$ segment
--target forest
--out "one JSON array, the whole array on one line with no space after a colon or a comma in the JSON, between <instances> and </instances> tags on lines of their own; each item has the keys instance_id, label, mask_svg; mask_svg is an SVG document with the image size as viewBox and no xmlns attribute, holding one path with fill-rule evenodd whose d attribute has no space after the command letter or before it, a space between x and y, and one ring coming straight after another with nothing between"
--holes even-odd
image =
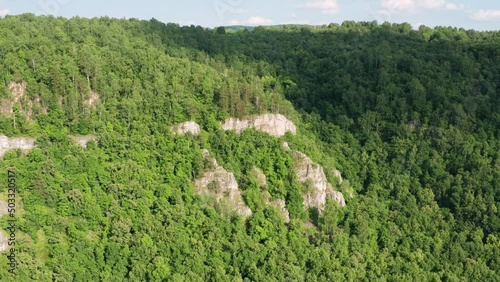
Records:
<instances>
[{"instance_id":1,"label":"forest","mask_svg":"<svg viewBox=\"0 0 500 282\"><path fill-rule=\"evenodd\" d=\"M29 151L9 150L0 160L0 200L6 200L12 171L16 176L16 274L9 273L7 255L0 256L0 281L495 281L500 281L500 31L475 31L456 27L421 27L416 30L406 23L348 22L319 26L302 25L247 28L210 28L163 23L155 19L70 18L25 14L0 18L0 136L35 138L37 147ZM292 174L293 160L281 145L285 141L324 167L327 178L333 180L332 168L342 171L344 185L330 181L347 196L345 208L329 200L321 214L303 208L301 193L308 189ZM249 218L226 212L212 200L195 193L194 181L208 169L200 149L208 149L220 165L234 173L245 202L253 212ZM250 129L238 134L220 129L222 120L275 112L286 116L296 124L298 133L275 137ZM251 172L255 166L262 168L268 179L268 189L273 197L285 200L291 217L288 223L260 197L258 181ZM181 136L170 131L171 126L187 121L196 121L202 128L201 134ZM72 142L72 136L97 136L83 148ZM1 216L0 229L7 230L10 218Z\"/></svg>"}]
</instances>

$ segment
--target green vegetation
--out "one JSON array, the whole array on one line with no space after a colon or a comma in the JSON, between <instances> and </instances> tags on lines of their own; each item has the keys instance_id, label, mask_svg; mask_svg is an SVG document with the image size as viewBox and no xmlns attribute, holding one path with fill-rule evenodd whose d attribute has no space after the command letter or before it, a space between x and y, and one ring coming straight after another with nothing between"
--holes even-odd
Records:
<instances>
[{"instance_id":1,"label":"green vegetation","mask_svg":"<svg viewBox=\"0 0 500 282\"><path fill-rule=\"evenodd\" d=\"M37 139L37 147L26 154L16 151L7 152L0 162L0 194L7 193L7 168L15 166L19 191L17 276L11 276L5 267L0 268L0 281L358 281L500 281L500 32L482 32L442 27L413 29L407 24L352 22L319 27L293 26L232 30L185 27L155 21L39 17L27 14L0 19L0 101L10 97L9 84L26 82L26 93L13 108L13 115L2 109L0 120L0 134L10 136L31 136ZM330 180L334 166L342 172L354 194L341 209L330 201L321 215L311 217L302 207L301 191L305 189L292 174L293 160L280 144L285 141L323 165ZM205 170L201 149L207 148L225 168L235 174L246 202L254 214L247 219L219 212L220 207L195 193L193 183ZM238 135L220 130L220 121L229 118L269 112L284 114L296 123L299 133L278 139L252 129ZM265 172L271 196L286 200L292 221L287 225L275 210L265 204L251 171L255 165ZM205 131L199 136L175 136L169 126L189 120L197 121ZM99 141L83 149L72 143L70 135L98 135ZM7 228L6 217L1 217L0 228ZM7 257L0 256L0 264L7 265ZM31 102L32 116L26 114Z\"/></svg>"}]
</instances>

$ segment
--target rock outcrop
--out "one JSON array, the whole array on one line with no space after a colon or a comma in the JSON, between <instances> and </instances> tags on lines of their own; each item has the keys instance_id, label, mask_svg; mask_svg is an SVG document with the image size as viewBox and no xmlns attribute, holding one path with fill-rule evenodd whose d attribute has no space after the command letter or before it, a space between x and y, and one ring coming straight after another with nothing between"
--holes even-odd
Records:
<instances>
[{"instance_id":1,"label":"rock outcrop","mask_svg":"<svg viewBox=\"0 0 500 282\"><path fill-rule=\"evenodd\" d=\"M5 153L10 150L15 150L19 149L25 152L29 151L35 147L35 138L18 137L14 137L0 136L0 157L3 157ZM70 136L71 139L78 145L86 149L88 142L93 141L98 141L97 137L92 135L88 135L86 136Z\"/></svg>"},{"instance_id":2,"label":"rock outcrop","mask_svg":"<svg viewBox=\"0 0 500 282\"><path fill-rule=\"evenodd\" d=\"M31 138L18 137L14 137L0 136L0 157L3 157L5 153L6 152L10 150L15 150L19 149L25 152L35 147L35 139Z\"/></svg>"},{"instance_id":3,"label":"rock outcrop","mask_svg":"<svg viewBox=\"0 0 500 282\"><path fill-rule=\"evenodd\" d=\"M27 86L26 82L20 82L20 83L12 81L12 82L9 83L8 87L7 87L12 94L13 96L13 102L16 103L20 102L22 97L24 96Z\"/></svg>"},{"instance_id":4,"label":"rock outcrop","mask_svg":"<svg viewBox=\"0 0 500 282\"><path fill-rule=\"evenodd\" d=\"M344 196L341 192L337 191L332 191L326 195L330 196L333 199L338 202L340 207L344 207L346 204Z\"/></svg>"},{"instance_id":5,"label":"rock outcrop","mask_svg":"<svg viewBox=\"0 0 500 282\"><path fill-rule=\"evenodd\" d=\"M245 204L233 173L229 172L222 167L218 165L217 161L212 157L210 155L209 150L202 150L203 158L211 163L211 168L203 174L201 178L195 180L195 188L197 193L202 194L208 194L213 196L218 204L224 203L229 205L239 214L243 216L250 216L252 213L251 209Z\"/></svg>"},{"instance_id":6,"label":"rock outcrop","mask_svg":"<svg viewBox=\"0 0 500 282\"><path fill-rule=\"evenodd\" d=\"M9 246L8 245L8 239L5 233L1 228L0 230L0 252L4 252L4 251L8 250ZM4 201L0 201L0 217L5 215L8 214L7 205L8 204Z\"/></svg>"},{"instance_id":7,"label":"rock outcrop","mask_svg":"<svg viewBox=\"0 0 500 282\"><path fill-rule=\"evenodd\" d=\"M7 202L3 201L0 201L0 217L4 216L4 215L8 214L8 206Z\"/></svg>"},{"instance_id":8,"label":"rock outcrop","mask_svg":"<svg viewBox=\"0 0 500 282\"><path fill-rule=\"evenodd\" d=\"M266 205L271 206L277 209L280 214L282 215L285 220L286 224L290 222L290 217L289 212L286 207L286 203L284 200L280 199L273 199L268 191L263 191L263 196L265 200Z\"/></svg>"},{"instance_id":9,"label":"rock outcrop","mask_svg":"<svg viewBox=\"0 0 500 282\"><path fill-rule=\"evenodd\" d=\"M264 174L262 170L256 167L254 167L252 172L254 177L256 178L258 182L260 187L263 187L267 185L267 178L265 174Z\"/></svg>"},{"instance_id":10,"label":"rock outcrop","mask_svg":"<svg viewBox=\"0 0 500 282\"><path fill-rule=\"evenodd\" d=\"M200 134L201 133L201 129L199 125L196 122L192 121L187 121L171 127L170 130L174 133L180 135L184 135L188 133L189 133L196 136Z\"/></svg>"},{"instance_id":11,"label":"rock outcrop","mask_svg":"<svg viewBox=\"0 0 500 282\"><path fill-rule=\"evenodd\" d=\"M8 239L4 231L0 229L0 252L4 252L9 249L8 243Z\"/></svg>"},{"instance_id":12,"label":"rock outcrop","mask_svg":"<svg viewBox=\"0 0 500 282\"><path fill-rule=\"evenodd\" d=\"M316 208L320 211L322 211L326 202L327 197L336 200L341 207L345 207L345 200L341 192L335 191L333 190L333 186L329 183L322 167L314 162L303 153L297 151L293 152L293 156L296 161L296 167L295 167L297 176L300 182L309 186L308 189L304 195L304 206L307 208Z\"/></svg>"},{"instance_id":13,"label":"rock outcrop","mask_svg":"<svg viewBox=\"0 0 500 282\"><path fill-rule=\"evenodd\" d=\"M22 98L26 95L27 83L23 81L24 82L15 82L13 81L8 84L7 88L11 94L9 98L0 101L0 113L5 115L10 116L14 114L14 106L15 104L19 105L19 112L26 116L27 121L32 122L32 118L35 110L37 108L39 113L47 114L47 108L42 106L42 102L40 97L36 96L31 99Z\"/></svg>"},{"instance_id":14,"label":"rock outcrop","mask_svg":"<svg viewBox=\"0 0 500 282\"><path fill-rule=\"evenodd\" d=\"M285 149L287 151L291 151L291 147L290 149L288 142L283 142L282 146L284 150Z\"/></svg>"},{"instance_id":15,"label":"rock outcrop","mask_svg":"<svg viewBox=\"0 0 500 282\"><path fill-rule=\"evenodd\" d=\"M343 183L343 179L340 171L339 171L335 169L333 171L334 176L338 179L340 185L341 184Z\"/></svg>"},{"instance_id":16,"label":"rock outcrop","mask_svg":"<svg viewBox=\"0 0 500 282\"><path fill-rule=\"evenodd\" d=\"M242 119L232 118L227 119L222 125L223 130L235 130L238 134L246 129L251 128L265 132L271 135L276 137L280 137L286 134L286 132L290 132L295 135L296 133L296 127L293 122L289 120L284 116L280 114L265 114L263 115L250 117Z\"/></svg>"},{"instance_id":17,"label":"rock outcrop","mask_svg":"<svg viewBox=\"0 0 500 282\"><path fill-rule=\"evenodd\" d=\"M87 98L84 102L85 106L86 105L89 107L94 107L99 99L100 97L98 93L93 91L92 90L89 94L88 100Z\"/></svg>"},{"instance_id":18,"label":"rock outcrop","mask_svg":"<svg viewBox=\"0 0 500 282\"><path fill-rule=\"evenodd\" d=\"M87 148L87 145L89 141L97 142L97 137L92 135L88 135L86 136L71 136L71 138L75 143L83 148Z\"/></svg>"}]
</instances>

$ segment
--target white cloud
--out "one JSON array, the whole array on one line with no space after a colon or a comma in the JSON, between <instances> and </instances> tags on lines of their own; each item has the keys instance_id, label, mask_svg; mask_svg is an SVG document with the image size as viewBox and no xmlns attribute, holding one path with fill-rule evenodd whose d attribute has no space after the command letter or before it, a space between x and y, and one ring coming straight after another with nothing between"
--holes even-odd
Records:
<instances>
[{"instance_id":1,"label":"white cloud","mask_svg":"<svg viewBox=\"0 0 500 282\"><path fill-rule=\"evenodd\" d=\"M462 10L466 7L464 6L466 5L462 4L457 5L459 4L450 3L446 3L445 8L448 10Z\"/></svg>"},{"instance_id":2,"label":"white cloud","mask_svg":"<svg viewBox=\"0 0 500 282\"><path fill-rule=\"evenodd\" d=\"M500 10L484 10L482 9L472 15L471 18L478 21L500 21Z\"/></svg>"},{"instance_id":3,"label":"white cloud","mask_svg":"<svg viewBox=\"0 0 500 282\"><path fill-rule=\"evenodd\" d=\"M446 1L444 0L420 0L419 2L418 0L418 5L422 7L422 8L431 9L436 9L444 7L446 5Z\"/></svg>"},{"instance_id":4,"label":"white cloud","mask_svg":"<svg viewBox=\"0 0 500 282\"><path fill-rule=\"evenodd\" d=\"M4 17L9 14L10 14L11 11L8 9L2 9L4 10L0 10L0 17Z\"/></svg>"},{"instance_id":5,"label":"white cloud","mask_svg":"<svg viewBox=\"0 0 500 282\"><path fill-rule=\"evenodd\" d=\"M271 24L274 22L270 19L269 19L257 16L253 16L255 17L250 17L246 22L247 24L254 25L266 25Z\"/></svg>"},{"instance_id":6,"label":"white cloud","mask_svg":"<svg viewBox=\"0 0 500 282\"><path fill-rule=\"evenodd\" d=\"M240 25L241 24L240 21L239 21L235 19L234 19L230 21L229 24L230 25Z\"/></svg>"},{"instance_id":7,"label":"white cloud","mask_svg":"<svg viewBox=\"0 0 500 282\"><path fill-rule=\"evenodd\" d=\"M449 2L445 0L381 0L381 6L383 10L387 13L392 14L396 14L402 12L410 12L414 11L418 9L430 9L435 10L439 9L454 10L464 10L464 4L457 4Z\"/></svg>"},{"instance_id":8,"label":"white cloud","mask_svg":"<svg viewBox=\"0 0 500 282\"><path fill-rule=\"evenodd\" d=\"M381 7L386 11L387 11L392 14L397 13L403 11L410 11L414 9L415 4L413 0L381 0Z\"/></svg>"},{"instance_id":9,"label":"white cloud","mask_svg":"<svg viewBox=\"0 0 500 282\"><path fill-rule=\"evenodd\" d=\"M317 9L321 10L321 13L329 15L337 14L339 12L339 8L338 4L336 0L309 0L304 4L302 4L297 7L302 8L313 9Z\"/></svg>"}]
</instances>

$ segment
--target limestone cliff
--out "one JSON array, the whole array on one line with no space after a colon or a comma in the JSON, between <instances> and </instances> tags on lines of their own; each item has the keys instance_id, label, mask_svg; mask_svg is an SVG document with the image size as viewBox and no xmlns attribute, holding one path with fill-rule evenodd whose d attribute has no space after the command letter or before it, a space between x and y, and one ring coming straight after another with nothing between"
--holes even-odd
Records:
<instances>
[{"instance_id":1,"label":"limestone cliff","mask_svg":"<svg viewBox=\"0 0 500 282\"><path fill-rule=\"evenodd\" d=\"M286 134L286 132L290 132L295 135L296 133L296 127L293 122L288 119L284 116L279 114L265 114L263 115L250 117L242 119L232 118L226 119L222 126L223 130L235 130L238 134L246 129L251 128L265 132L273 136L280 137Z\"/></svg>"},{"instance_id":2,"label":"limestone cliff","mask_svg":"<svg viewBox=\"0 0 500 282\"><path fill-rule=\"evenodd\" d=\"M35 147L35 138L18 137L14 137L0 136L0 157L3 157L5 153L10 150L15 150L19 149L25 152L29 151ZM76 144L86 149L88 142L93 141L97 141L97 137L92 135L85 136L69 136Z\"/></svg>"},{"instance_id":3,"label":"limestone cliff","mask_svg":"<svg viewBox=\"0 0 500 282\"><path fill-rule=\"evenodd\" d=\"M14 150L19 149L25 151L29 150L35 147L35 139L31 138L17 137L12 137L0 136L0 157L3 157L5 153L9 150Z\"/></svg>"},{"instance_id":4,"label":"limestone cliff","mask_svg":"<svg viewBox=\"0 0 500 282\"><path fill-rule=\"evenodd\" d=\"M292 153L296 162L295 167L296 173L299 181L309 186L304 195L304 206L307 208L316 208L320 211L322 211L328 197L336 200L341 207L345 207L345 200L342 193L334 190L332 185L328 181L322 167L314 162L307 156L300 152L296 151Z\"/></svg>"},{"instance_id":5,"label":"limestone cliff","mask_svg":"<svg viewBox=\"0 0 500 282\"><path fill-rule=\"evenodd\" d=\"M180 135L184 135L188 133L189 133L196 136L200 134L201 133L201 129L199 125L196 122L192 121L187 121L171 127L170 130L174 133Z\"/></svg>"},{"instance_id":6,"label":"limestone cliff","mask_svg":"<svg viewBox=\"0 0 500 282\"><path fill-rule=\"evenodd\" d=\"M308 190L303 193L305 208L316 208L321 212L324 208L327 199L333 199L343 208L346 204L343 194L338 191L334 191L333 186L329 183L322 167L314 162L306 155L297 151L292 151L288 143L283 142L283 149L290 152L295 160L294 168L300 182L308 186ZM213 196L218 204L223 202L231 205L233 210L244 216L249 216L253 213L244 203L234 175L218 165L216 161L207 150L203 150L203 159L211 166L200 178L195 180L195 188L198 194L207 194ZM282 115L276 114L266 114L243 119L229 118L222 125L223 130L235 130L238 134L249 128L253 128L277 137L284 136L288 131L296 135L296 127L292 122ZM266 189L267 181L263 171L255 167L252 172L262 190L262 196L266 204L276 208L288 223L290 218L285 201L278 199L273 199ZM191 121L179 124L171 127L171 131L177 134L182 135L189 133L196 135L201 131L199 125ZM339 170L333 170L333 175L338 179L340 184L344 181Z\"/></svg>"},{"instance_id":7,"label":"limestone cliff","mask_svg":"<svg viewBox=\"0 0 500 282\"><path fill-rule=\"evenodd\" d=\"M247 205L244 202L235 177L234 174L229 172L222 167L218 165L217 161L212 157L210 155L209 151L204 149L202 151L204 159L211 163L211 166L209 170L205 172L201 178L195 180L195 188L197 193L202 194L208 194L213 196L218 204L224 203L230 205L239 214L245 216L249 216L253 213Z\"/></svg>"}]
</instances>

